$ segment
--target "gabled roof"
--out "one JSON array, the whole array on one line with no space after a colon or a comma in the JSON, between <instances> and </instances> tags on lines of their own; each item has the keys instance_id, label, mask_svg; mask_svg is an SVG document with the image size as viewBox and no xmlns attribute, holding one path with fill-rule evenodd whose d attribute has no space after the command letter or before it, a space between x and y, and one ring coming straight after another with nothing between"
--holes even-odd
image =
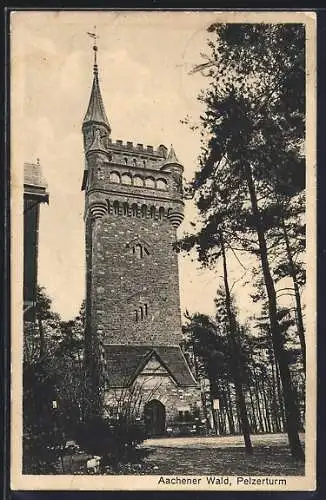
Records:
<instances>
[{"instance_id":1,"label":"gabled roof","mask_svg":"<svg viewBox=\"0 0 326 500\"><path fill-rule=\"evenodd\" d=\"M193 375L179 346L157 346L135 345L104 345L105 359L106 360L108 384L109 387L129 387L135 379L141 372L152 357L155 355L164 368L167 370L178 386L184 387L187 386L196 386L197 383Z\"/></svg>"},{"instance_id":2,"label":"gabled roof","mask_svg":"<svg viewBox=\"0 0 326 500\"><path fill-rule=\"evenodd\" d=\"M94 75L93 82L90 99L88 107L86 114L84 118L83 125L90 122L96 123L104 125L111 131L111 128L108 120L106 114L101 94L99 82L97 66L95 64L94 69Z\"/></svg>"}]
</instances>

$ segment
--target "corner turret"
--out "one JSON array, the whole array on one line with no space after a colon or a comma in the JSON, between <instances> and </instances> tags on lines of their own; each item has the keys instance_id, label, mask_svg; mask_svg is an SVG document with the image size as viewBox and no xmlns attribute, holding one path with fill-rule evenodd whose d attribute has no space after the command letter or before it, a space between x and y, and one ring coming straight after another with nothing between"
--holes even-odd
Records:
<instances>
[{"instance_id":1,"label":"corner turret","mask_svg":"<svg viewBox=\"0 0 326 500\"><path fill-rule=\"evenodd\" d=\"M170 172L173 180L173 189L177 196L182 200L183 194L183 184L182 177L184 168L179 162L173 147L172 144L169 153L166 159L160 169L161 171ZM180 205L173 210L169 212L169 218L173 226L177 228L182 221L184 217L183 212L183 206Z\"/></svg>"},{"instance_id":2,"label":"corner turret","mask_svg":"<svg viewBox=\"0 0 326 500\"><path fill-rule=\"evenodd\" d=\"M171 172L174 182L174 190L181 195L183 194L182 179L183 172L184 168L179 162L177 158L176 154L172 145L171 146L169 153L166 159L160 169L162 171Z\"/></svg>"},{"instance_id":3,"label":"corner turret","mask_svg":"<svg viewBox=\"0 0 326 500\"><path fill-rule=\"evenodd\" d=\"M85 154L90 151L105 151L110 140L111 128L106 114L100 89L98 73L97 54L98 49L96 45L93 46L94 55L93 78L93 83L88 107L83 121L82 130L84 138L84 144ZM82 190L85 189L87 180L88 172L87 159L82 184Z\"/></svg>"},{"instance_id":4,"label":"corner turret","mask_svg":"<svg viewBox=\"0 0 326 500\"><path fill-rule=\"evenodd\" d=\"M93 81L89 104L83 122L82 129L84 136L84 141L85 149L89 148L96 136L96 131L102 139L110 137L111 129L105 110L101 94L98 75L97 54L98 49L96 45L93 46L94 54Z\"/></svg>"}]
</instances>

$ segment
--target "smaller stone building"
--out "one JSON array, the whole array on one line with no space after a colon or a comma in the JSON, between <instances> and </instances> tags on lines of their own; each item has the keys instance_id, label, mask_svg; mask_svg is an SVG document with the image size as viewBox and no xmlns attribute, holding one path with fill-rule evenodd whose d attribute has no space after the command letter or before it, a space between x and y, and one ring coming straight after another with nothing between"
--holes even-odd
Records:
<instances>
[{"instance_id":1,"label":"smaller stone building","mask_svg":"<svg viewBox=\"0 0 326 500\"><path fill-rule=\"evenodd\" d=\"M41 167L38 161L35 163L24 163L24 276L23 280L24 292L23 296L24 300L24 318L27 319L32 316L36 297L37 277L38 245L39 218L40 208L40 203L49 203L49 195L47 191L47 184L42 175Z\"/></svg>"},{"instance_id":2,"label":"smaller stone building","mask_svg":"<svg viewBox=\"0 0 326 500\"><path fill-rule=\"evenodd\" d=\"M200 414L200 395L197 384L180 348L176 346L160 346L152 347L137 345L132 346L112 345L105 345L105 363L109 366L105 395L105 403L106 411L112 416L121 411L125 405L132 409L134 416L143 419L150 435L161 435L168 427L173 429L180 423L191 419ZM123 358L124 364L120 363Z\"/></svg>"}]
</instances>

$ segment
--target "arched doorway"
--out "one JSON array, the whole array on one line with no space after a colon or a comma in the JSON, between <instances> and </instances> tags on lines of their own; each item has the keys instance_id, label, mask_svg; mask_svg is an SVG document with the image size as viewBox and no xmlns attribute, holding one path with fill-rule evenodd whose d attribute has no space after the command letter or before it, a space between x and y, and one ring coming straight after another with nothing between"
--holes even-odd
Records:
<instances>
[{"instance_id":1,"label":"arched doorway","mask_svg":"<svg viewBox=\"0 0 326 500\"><path fill-rule=\"evenodd\" d=\"M156 400L152 400L145 404L144 411L144 417L146 429L150 436L158 436L163 434L165 430L165 407L160 401Z\"/></svg>"}]
</instances>

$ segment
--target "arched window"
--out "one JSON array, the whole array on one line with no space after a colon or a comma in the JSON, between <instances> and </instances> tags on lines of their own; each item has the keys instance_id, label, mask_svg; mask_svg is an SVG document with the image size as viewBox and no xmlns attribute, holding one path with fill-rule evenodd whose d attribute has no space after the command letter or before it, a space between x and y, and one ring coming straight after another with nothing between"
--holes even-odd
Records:
<instances>
[{"instance_id":1,"label":"arched window","mask_svg":"<svg viewBox=\"0 0 326 500\"><path fill-rule=\"evenodd\" d=\"M144 185L143 178L139 176L135 176L133 180L133 184L136 186L138 186L142 187Z\"/></svg>"},{"instance_id":2,"label":"arched window","mask_svg":"<svg viewBox=\"0 0 326 500\"><path fill-rule=\"evenodd\" d=\"M123 205L123 214L124 216L128 216L129 214L129 206L127 202L124 202Z\"/></svg>"},{"instance_id":3,"label":"arched window","mask_svg":"<svg viewBox=\"0 0 326 500\"><path fill-rule=\"evenodd\" d=\"M159 218L161 221L164 217L165 213L164 207L160 207L159 210Z\"/></svg>"},{"instance_id":4,"label":"arched window","mask_svg":"<svg viewBox=\"0 0 326 500\"><path fill-rule=\"evenodd\" d=\"M146 161L144 158L143 163L143 167L146 168Z\"/></svg>"},{"instance_id":5,"label":"arched window","mask_svg":"<svg viewBox=\"0 0 326 500\"><path fill-rule=\"evenodd\" d=\"M130 185L132 184L132 180L130 175L128 174L122 174L121 179L121 183L126 185Z\"/></svg>"},{"instance_id":6,"label":"arched window","mask_svg":"<svg viewBox=\"0 0 326 500\"><path fill-rule=\"evenodd\" d=\"M120 175L116 172L111 172L110 177L110 182L115 183L120 183Z\"/></svg>"},{"instance_id":7,"label":"arched window","mask_svg":"<svg viewBox=\"0 0 326 500\"><path fill-rule=\"evenodd\" d=\"M131 209L132 207L132 215L133 217L137 217L138 215L138 209L137 204L133 203Z\"/></svg>"},{"instance_id":8,"label":"arched window","mask_svg":"<svg viewBox=\"0 0 326 500\"><path fill-rule=\"evenodd\" d=\"M134 256L138 259L143 259L145 255L150 255L150 253L147 247L139 243L137 243L132 246L132 252Z\"/></svg>"},{"instance_id":9,"label":"arched window","mask_svg":"<svg viewBox=\"0 0 326 500\"><path fill-rule=\"evenodd\" d=\"M110 213L111 205L109 200L107 200L107 203L108 213Z\"/></svg>"},{"instance_id":10,"label":"arched window","mask_svg":"<svg viewBox=\"0 0 326 500\"><path fill-rule=\"evenodd\" d=\"M135 158L133 158L133 162L134 166L137 166L137 159Z\"/></svg>"},{"instance_id":11,"label":"arched window","mask_svg":"<svg viewBox=\"0 0 326 500\"><path fill-rule=\"evenodd\" d=\"M118 201L114 201L113 204L113 209L114 215L119 215L119 203Z\"/></svg>"},{"instance_id":12,"label":"arched window","mask_svg":"<svg viewBox=\"0 0 326 500\"><path fill-rule=\"evenodd\" d=\"M141 210L141 214L142 218L146 218L147 216L147 207L146 205L142 205Z\"/></svg>"},{"instance_id":13,"label":"arched window","mask_svg":"<svg viewBox=\"0 0 326 500\"><path fill-rule=\"evenodd\" d=\"M167 188L167 181L164 179L158 179L156 184L157 188L158 189L162 190L166 190Z\"/></svg>"},{"instance_id":14,"label":"arched window","mask_svg":"<svg viewBox=\"0 0 326 500\"><path fill-rule=\"evenodd\" d=\"M139 305L138 309L134 310L134 318L136 322L144 320L148 315L148 305L149 304Z\"/></svg>"},{"instance_id":15,"label":"arched window","mask_svg":"<svg viewBox=\"0 0 326 500\"><path fill-rule=\"evenodd\" d=\"M150 216L151 218L155 218L155 214L156 210L155 211L155 206L151 206L150 211Z\"/></svg>"},{"instance_id":16,"label":"arched window","mask_svg":"<svg viewBox=\"0 0 326 500\"><path fill-rule=\"evenodd\" d=\"M155 180L151 177L149 177L145 179L145 186L149 188L155 188Z\"/></svg>"},{"instance_id":17,"label":"arched window","mask_svg":"<svg viewBox=\"0 0 326 500\"><path fill-rule=\"evenodd\" d=\"M124 159L126 166L128 163L128 159L126 156Z\"/></svg>"}]
</instances>

